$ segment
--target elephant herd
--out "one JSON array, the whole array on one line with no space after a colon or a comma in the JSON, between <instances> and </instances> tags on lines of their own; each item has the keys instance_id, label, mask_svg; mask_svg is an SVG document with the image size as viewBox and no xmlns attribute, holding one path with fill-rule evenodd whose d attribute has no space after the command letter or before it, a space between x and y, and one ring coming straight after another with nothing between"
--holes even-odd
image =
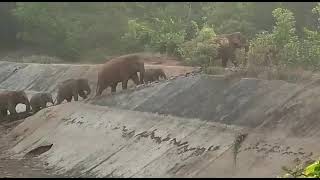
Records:
<instances>
[{"instance_id":1,"label":"elephant herd","mask_svg":"<svg viewBox=\"0 0 320 180\"><path fill-rule=\"evenodd\" d=\"M160 78L167 79L166 75L162 69L145 69L144 63L147 57L137 54L130 54L111 59L104 64L102 66L98 73L98 79L96 89L96 97L101 95L103 91L109 87L111 88L111 92L116 92L117 85L121 82L123 90L127 89L128 80L130 79L137 85L151 82L159 80ZM17 114L15 109L17 104L21 103L26 105L26 111L29 112L31 107L34 113L45 107L46 109L46 104L49 103L55 104L50 93L42 92L36 94L31 97L30 101L24 91L5 91L0 93L0 118L8 116L8 111L12 114ZM237 66L235 59L235 48L245 48L245 52L248 53L248 45L245 37L241 33L237 32L236 33L220 35L219 37L213 40L219 44L218 55L222 62L222 66L226 67L228 60L231 60L234 65ZM65 99L68 103L73 99L78 102L78 95L84 99L91 93L91 90L87 79L80 78L78 79L68 79L60 83L57 87L56 105L61 104ZM140 77L138 77L138 72L140 73Z\"/></svg>"},{"instance_id":2,"label":"elephant herd","mask_svg":"<svg viewBox=\"0 0 320 180\"><path fill-rule=\"evenodd\" d=\"M23 91L6 91L0 92L0 118L8 117L8 110L11 115L17 114L16 109L17 104L26 104L26 112L28 112L32 109L33 113L35 113L42 109L47 107L47 103L56 104L56 105L60 104L65 100L71 103L72 97L77 102L79 96L85 100L91 92L88 79L82 78L76 79L68 79L58 84L56 102L53 99L51 94L46 92L35 93L29 100L25 92ZM168 79L162 69L145 69L143 56L136 54L131 54L129 55L121 56L110 60L103 65L98 73L98 78L96 96L100 96L105 88L111 87L111 92L115 92L117 84L120 82L122 83L122 89L127 89L127 83L130 78L137 85L152 82L161 79L159 78ZM140 79L138 76L138 71L140 74Z\"/></svg>"}]
</instances>

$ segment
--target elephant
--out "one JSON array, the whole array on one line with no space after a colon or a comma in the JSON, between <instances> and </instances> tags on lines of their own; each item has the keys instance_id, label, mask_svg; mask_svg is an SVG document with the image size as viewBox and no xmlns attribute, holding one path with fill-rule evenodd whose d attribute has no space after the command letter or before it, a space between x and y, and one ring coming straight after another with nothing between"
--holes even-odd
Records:
<instances>
[{"instance_id":1,"label":"elephant","mask_svg":"<svg viewBox=\"0 0 320 180\"><path fill-rule=\"evenodd\" d=\"M166 75L162 69L158 68L154 69L146 69L145 71L144 78L144 82L146 83L156 81L160 81L158 80L162 77L163 79L167 79Z\"/></svg>"},{"instance_id":2,"label":"elephant","mask_svg":"<svg viewBox=\"0 0 320 180\"><path fill-rule=\"evenodd\" d=\"M35 113L39 111L41 109L46 108L47 103L51 103L54 104L52 97L53 96L49 93L41 92L43 93L38 93L32 96L30 100L30 104L32 108L32 111Z\"/></svg>"},{"instance_id":3,"label":"elephant","mask_svg":"<svg viewBox=\"0 0 320 180\"><path fill-rule=\"evenodd\" d=\"M227 34L223 34L218 36L215 40L216 43L218 43L220 47L218 49L218 58L221 58L222 60L222 65L224 68L226 67L229 60L230 59L234 65L235 66L237 67L238 65L237 61L236 63L235 50L238 48L244 48L245 50L246 55L245 56L245 61L247 61L247 54L249 50L249 43L248 43L246 38L239 32L234 32L236 33Z\"/></svg>"},{"instance_id":4,"label":"elephant","mask_svg":"<svg viewBox=\"0 0 320 180\"><path fill-rule=\"evenodd\" d=\"M78 101L78 95L84 99L86 99L89 94L90 94L91 90L87 79L81 78L77 79L68 79L62 82L58 85L58 91L56 99L57 101L57 105L62 103L65 100L67 100L67 102L71 102L73 96L74 100L74 101ZM86 91L87 93L84 92Z\"/></svg>"},{"instance_id":5,"label":"elephant","mask_svg":"<svg viewBox=\"0 0 320 180\"><path fill-rule=\"evenodd\" d=\"M108 61L104 64L102 66L99 72L98 73L98 79L96 91L96 97L101 95L103 91L104 90L110 86L111 86L112 90L110 91L114 92L116 91L116 87L117 83L122 82L122 88L123 90L127 89L127 84L129 79L133 79L134 82L139 84L143 84L144 82L144 75L145 71L144 62L144 56L137 54L128 54L130 55L125 55L114 58ZM138 76L137 72L141 73L140 74L140 78L138 81Z\"/></svg>"},{"instance_id":6,"label":"elephant","mask_svg":"<svg viewBox=\"0 0 320 180\"><path fill-rule=\"evenodd\" d=\"M139 80L138 73L134 73L130 78L135 84L135 85L139 85L140 84ZM116 82L109 86L111 87L111 92L114 93L116 92L116 88L119 82L121 82L122 81L118 81L118 82Z\"/></svg>"},{"instance_id":7,"label":"elephant","mask_svg":"<svg viewBox=\"0 0 320 180\"><path fill-rule=\"evenodd\" d=\"M8 111L9 109L10 115L15 115L17 114L16 109L16 105L20 103L27 105L26 106L26 112L29 112L30 110L30 103L28 98L25 92L23 91L4 91L0 93L0 112L2 117L6 117L8 114L7 110Z\"/></svg>"}]
</instances>

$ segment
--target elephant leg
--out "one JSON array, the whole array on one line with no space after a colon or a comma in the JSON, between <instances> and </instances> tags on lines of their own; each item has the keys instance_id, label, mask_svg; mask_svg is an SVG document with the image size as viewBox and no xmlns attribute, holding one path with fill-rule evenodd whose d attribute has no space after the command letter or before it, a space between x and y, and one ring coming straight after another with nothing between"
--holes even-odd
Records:
<instances>
[{"instance_id":1,"label":"elephant leg","mask_svg":"<svg viewBox=\"0 0 320 180\"><path fill-rule=\"evenodd\" d=\"M42 108L46 108L46 104L47 102L46 101L42 101L40 104L41 109Z\"/></svg>"},{"instance_id":2,"label":"elephant leg","mask_svg":"<svg viewBox=\"0 0 320 180\"><path fill-rule=\"evenodd\" d=\"M16 109L16 105L12 103L9 103L8 110L9 108L10 115L18 114L17 113L15 107Z\"/></svg>"},{"instance_id":3,"label":"elephant leg","mask_svg":"<svg viewBox=\"0 0 320 180\"><path fill-rule=\"evenodd\" d=\"M228 57L222 57L222 65L225 69L227 67Z\"/></svg>"},{"instance_id":4,"label":"elephant leg","mask_svg":"<svg viewBox=\"0 0 320 180\"><path fill-rule=\"evenodd\" d=\"M128 89L127 88L128 79L127 78L123 80L122 83L122 89L124 90Z\"/></svg>"},{"instance_id":5,"label":"elephant leg","mask_svg":"<svg viewBox=\"0 0 320 180\"><path fill-rule=\"evenodd\" d=\"M86 93L82 90L80 91L79 92L79 96L83 98L84 99L88 98L87 97Z\"/></svg>"},{"instance_id":6,"label":"elephant leg","mask_svg":"<svg viewBox=\"0 0 320 180\"><path fill-rule=\"evenodd\" d=\"M6 117L7 115L7 109L1 109L1 111L0 112L2 117Z\"/></svg>"},{"instance_id":7,"label":"elephant leg","mask_svg":"<svg viewBox=\"0 0 320 180\"><path fill-rule=\"evenodd\" d=\"M74 99L74 101L78 101L78 91L77 90L73 90L72 95Z\"/></svg>"},{"instance_id":8,"label":"elephant leg","mask_svg":"<svg viewBox=\"0 0 320 180\"><path fill-rule=\"evenodd\" d=\"M65 98L67 101L67 102L71 102L72 98L72 96L69 96Z\"/></svg>"},{"instance_id":9,"label":"elephant leg","mask_svg":"<svg viewBox=\"0 0 320 180\"><path fill-rule=\"evenodd\" d=\"M64 97L62 93L58 91L56 99L57 101L56 105L57 104L58 105L62 103L64 101Z\"/></svg>"},{"instance_id":10,"label":"elephant leg","mask_svg":"<svg viewBox=\"0 0 320 180\"><path fill-rule=\"evenodd\" d=\"M96 96L100 96L105 89L106 87L104 84L100 84L98 87L97 91Z\"/></svg>"},{"instance_id":11,"label":"elephant leg","mask_svg":"<svg viewBox=\"0 0 320 180\"><path fill-rule=\"evenodd\" d=\"M60 97L58 97L57 100L57 105L61 104L62 103L64 99L63 99Z\"/></svg>"},{"instance_id":12,"label":"elephant leg","mask_svg":"<svg viewBox=\"0 0 320 180\"><path fill-rule=\"evenodd\" d=\"M137 85L141 84L140 83L139 78L137 74L138 73L134 73L131 77L132 81Z\"/></svg>"},{"instance_id":13,"label":"elephant leg","mask_svg":"<svg viewBox=\"0 0 320 180\"><path fill-rule=\"evenodd\" d=\"M118 83L113 83L111 86L111 92L114 93L116 92L116 88Z\"/></svg>"},{"instance_id":14,"label":"elephant leg","mask_svg":"<svg viewBox=\"0 0 320 180\"><path fill-rule=\"evenodd\" d=\"M235 53L231 53L230 57L231 61L234 65L236 67L238 67L238 62L237 64Z\"/></svg>"}]
</instances>

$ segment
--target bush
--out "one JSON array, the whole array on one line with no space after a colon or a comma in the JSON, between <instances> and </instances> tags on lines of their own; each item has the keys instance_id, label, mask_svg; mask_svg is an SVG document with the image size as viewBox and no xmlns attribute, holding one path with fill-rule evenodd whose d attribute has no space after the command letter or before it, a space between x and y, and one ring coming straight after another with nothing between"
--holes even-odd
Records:
<instances>
[{"instance_id":1,"label":"bush","mask_svg":"<svg viewBox=\"0 0 320 180\"><path fill-rule=\"evenodd\" d=\"M320 41L320 36L318 32L309 30L305 28L304 32L305 34L305 39L298 38L295 31L295 22L293 14L289 10L278 8L273 11L273 15L276 20L276 25L271 33L266 32L257 35L255 39L251 41L249 55L248 59L250 64L256 65L271 66L280 65L283 67L296 67L300 66L309 69L314 70L319 69L320 65L320 47L319 49ZM314 10L315 13L319 11Z\"/></svg>"},{"instance_id":2,"label":"bush","mask_svg":"<svg viewBox=\"0 0 320 180\"><path fill-rule=\"evenodd\" d=\"M273 15L276 20L276 25L271 33L267 32L263 32L258 34L255 39L252 40L250 44L249 56L248 58L249 64L256 65L270 66L279 65L295 65L300 60L300 55L301 45L295 33L295 27L294 25L295 21L293 15L290 11L285 9L278 8L273 11Z\"/></svg>"},{"instance_id":3,"label":"bush","mask_svg":"<svg viewBox=\"0 0 320 180\"><path fill-rule=\"evenodd\" d=\"M190 40L194 38L198 35L199 31L199 29L198 25L195 21L191 21L189 25L188 27L187 25L186 31L186 35L185 40L189 41Z\"/></svg>"},{"instance_id":4,"label":"bush","mask_svg":"<svg viewBox=\"0 0 320 180\"><path fill-rule=\"evenodd\" d=\"M129 20L128 23L128 32L124 34L121 38L122 43L125 44L124 49L124 51L132 53L133 52L143 51L145 48L145 46L149 44L151 40L151 35L153 31L152 29L145 24L139 23L138 24L137 20Z\"/></svg>"},{"instance_id":5,"label":"bush","mask_svg":"<svg viewBox=\"0 0 320 180\"><path fill-rule=\"evenodd\" d=\"M279 177L286 178L290 177L297 178L319 178L320 176L320 161L316 161L306 167L301 167L301 165L296 167L292 170L289 169L285 167L281 168L287 173L284 175Z\"/></svg>"},{"instance_id":6,"label":"bush","mask_svg":"<svg viewBox=\"0 0 320 180\"><path fill-rule=\"evenodd\" d=\"M214 63L214 59L217 55L217 51L218 45L213 40L216 36L216 35L213 29L207 26L204 26L200 31L197 37L191 40L184 43L181 48L182 52L182 56L184 59L186 64L189 65L206 66L213 65Z\"/></svg>"},{"instance_id":7,"label":"bush","mask_svg":"<svg viewBox=\"0 0 320 180\"><path fill-rule=\"evenodd\" d=\"M182 26L181 28L179 23L170 18L169 20L160 20L156 17L153 22L151 24L154 30L151 35L151 41L149 45L149 49L151 49L154 51L162 53L162 54L173 55L180 57L182 56L181 54L181 50L180 48L183 43L185 40L186 33Z\"/></svg>"},{"instance_id":8,"label":"bush","mask_svg":"<svg viewBox=\"0 0 320 180\"><path fill-rule=\"evenodd\" d=\"M53 53L68 60L78 60L79 57L89 49L93 49L101 47L119 49L119 40L122 34L127 30L126 17L122 15L120 7L117 7L117 4L106 4L102 3L98 4L92 3L70 3L72 2L56 3L51 2L43 3L24 3L17 3L17 7L14 12L14 13L18 20L21 27L19 34L19 38L24 41L39 45ZM115 16L118 20L114 20Z\"/></svg>"},{"instance_id":9,"label":"bush","mask_svg":"<svg viewBox=\"0 0 320 180\"><path fill-rule=\"evenodd\" d=\"M66 23L63 18L59 18L56 14L59 14L59 7L53 5L51 6L47 3L42 4L32 3L33 4L25 3L19 3L17 7L14 12L20 22L23 29L19 34L19 38L25 41L31 42L35 43L40 44L53 52L58 55L68 58L76 58L78 54L78 48L77 43L74 42L72 38L72 33L68 31L68 27L66 27Z\"/></svg>"}]
</instances>

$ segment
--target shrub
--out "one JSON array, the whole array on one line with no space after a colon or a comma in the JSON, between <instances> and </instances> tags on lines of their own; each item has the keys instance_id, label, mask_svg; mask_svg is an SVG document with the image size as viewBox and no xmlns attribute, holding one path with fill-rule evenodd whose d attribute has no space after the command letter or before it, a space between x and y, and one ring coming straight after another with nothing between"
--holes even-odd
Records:
<instances>
[{"instance_id":1,"label":"shrub","mask_svg":"<svg viewBox=\"0 0 320 180\"><path fill-rule=\"evenodd\" d=\"M185 42L182 46L181 51L182 49L182 55L184 59L186 64L190 65L205 66L213 65L214 63L214 59L217 55L217 51L218 45L213 40L216 36L216 35L213 29L207 26L204 26L200 31L197 37L193 39L190 41Z\"/></svg>"}]
</instances>

